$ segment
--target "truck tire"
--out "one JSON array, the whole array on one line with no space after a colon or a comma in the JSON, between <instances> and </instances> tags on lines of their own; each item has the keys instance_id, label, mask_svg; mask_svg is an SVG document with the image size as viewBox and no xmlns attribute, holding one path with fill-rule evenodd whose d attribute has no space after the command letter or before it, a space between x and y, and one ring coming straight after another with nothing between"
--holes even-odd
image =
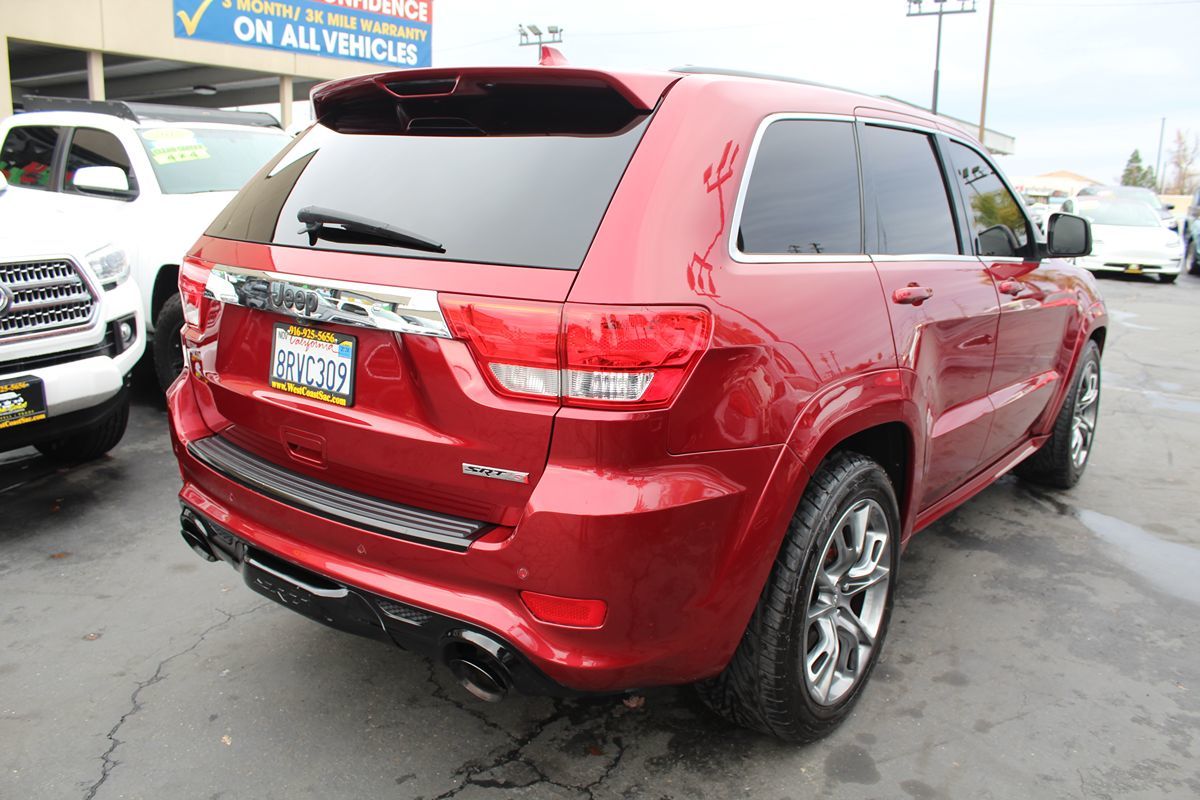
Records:
<instances>
[{"instance_id":1,"label":"truck tire","mask_svg":"<svg viewBox=\"0 0 1200 800\"><path fill-rule=\"evenodd\" d=\"M155 372L160 389L165 392L183 370L183 354L180 336L184 321L181 300L177 293L166 300L159 312L156 320L152 351Z\"/></svg>"},{"instance_id":2,"label":"truck tire","mask_svg":"<svg viewBox=\"0 0 1200 800\"><path fill-rule=\"evenodd\" d=\"M81 431L47 442L37 444L36 448L47 458L62 463L80 463L93 460L105 454L119 443L125 432L129 415L130 404L127 395L114 410L94 425Z\"/></svg>"},{"instance_id":3,"label":"truck tire","mask_svg":"<svg viewBox=\"0 0 1200 800\"><path fill-rule=\"evenodd\" d=\"M826 735L849 714L876 661L885 636L890 615L900 535L899 507L890 481L882 466L865 456L847 451L831 455L814 474L791 522L769 578L737 650L723 672L695 687L707 706L730 721L793 742L810 742Z\"/></svg>"},{"instance_id":4,"label":"truck tire","mask_svg":"<svg viewBox=\"0 0 1200 800\"><path fill-rule=\"evenodd\" d=\"M1058 415L1050 437L1037 452L1016 466L1014 473L1024 480L1053 488L1066 489L1073 487L1083 474L1093 446L1099 407L1101 380L1099 348L1095 341L1089 340L1080 359L1076 374Z\"/></svg>"}]
</instances>

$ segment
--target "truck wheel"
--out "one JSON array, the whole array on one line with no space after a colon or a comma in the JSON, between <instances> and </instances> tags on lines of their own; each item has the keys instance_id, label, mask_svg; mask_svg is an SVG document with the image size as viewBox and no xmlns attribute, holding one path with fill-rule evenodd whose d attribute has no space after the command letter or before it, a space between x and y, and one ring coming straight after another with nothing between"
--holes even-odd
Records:
<instances>
[{"instance_id":1,"label":"truck wheel","mask_svg":"<svg viewBox=\"0 0 1200 800\"><path fill-rule=\"evenodd\" d=\"M1075 377L1056 420L1050 437L1039 450L1016 467L1014 473L1025 480L1054 488L1065 489L1073 487L1083 474L1093 446L1098 417L1101 384L1100 351L1095 341L1089 341L1081 357Z\"/></svg>"},{"instance_id":2,"label":"truck wheel","mask_svg":"<svg viewBox=\"0 0 1200 800\"><path fill-rule=\"evenodd\" d=\"M900 533L899 510L894 490L882 466L859 453L839 452L828 458L814 475L791 522L769 578L737 650L722 674L696 685L701 698L714 711L730 721L793 742L809 742L826 735L847 716L866 682L882 646L890 615Z\"/></svg>"},{"instance_id":3,"label":"truck wheel","mask_svg":"<svg viewBox=\"0 0 1200 800\"><path fill-rule=\"evenodd\" d=\"M182 371L184 366L182 345L180 338L184 320L180 296L175 294L165 301L156 319L153 346L153 359L155 372L160 389L165 392Z\"/></svg>"},{"instance_id":4,"label":"truck wheel","mask_svg":"<svg viewBox=\"0 0 1200 800\"><path fill-rule=\"evenodd\" d=\"M107 416L91 427L76 433L54 440L35 445L37 449L48 458L61 463L81 463L99 458L118 444L122 438L127 426L130 404L127 396L122 403Z\"/></svg>"}]
</instances>

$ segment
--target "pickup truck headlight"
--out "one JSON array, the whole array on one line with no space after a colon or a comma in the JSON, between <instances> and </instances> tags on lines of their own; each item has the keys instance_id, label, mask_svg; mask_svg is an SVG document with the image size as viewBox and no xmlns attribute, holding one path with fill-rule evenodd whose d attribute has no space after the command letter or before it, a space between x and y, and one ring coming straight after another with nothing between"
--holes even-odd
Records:
<instances>
[{"instance_id":1,"label":"pickup truck headlight","mask_svg":"<svg viewBox=\"0 0 1200 800\"><path fill-rule=\"evenodd\" d=\"M105 290L111 290L127 279L130 273L130 265L125 250L109 245L88 254L88 263Z\"/></svg>"}]
</instances>

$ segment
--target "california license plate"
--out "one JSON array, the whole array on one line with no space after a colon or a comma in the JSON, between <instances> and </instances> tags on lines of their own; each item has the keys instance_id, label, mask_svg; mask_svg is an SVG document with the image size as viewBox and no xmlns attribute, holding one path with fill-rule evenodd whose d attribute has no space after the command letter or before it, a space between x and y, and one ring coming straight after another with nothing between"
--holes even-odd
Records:
<instances>
[{"instance_id":1,"label":"california license plate","mask_svg":"<svg viewBox=\"0 0 1200 800\"><path fill-rule=\"evenodd\" d=\"M354 399L354 379L356 340L354 336L288 323L275 323L269 383L272 388L340 406L352 406Z\"/></svg>"},{"instance_id":2,"label":"california license plate","mask_svg":"<svg viewBox=\"0 0 1200 800\"><path fill-rule=\"evenodd\" d=\"M46 419L47 413L44 386L39 378L31 376L4 379L0 384L0 429L10 428L25 424L37 422Z\"/></svg>"}]
</instances>

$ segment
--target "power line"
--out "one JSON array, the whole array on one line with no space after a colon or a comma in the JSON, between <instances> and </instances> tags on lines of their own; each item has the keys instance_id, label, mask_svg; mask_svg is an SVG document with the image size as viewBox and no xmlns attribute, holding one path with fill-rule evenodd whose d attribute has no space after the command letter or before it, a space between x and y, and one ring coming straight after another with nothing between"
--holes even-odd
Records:
<instances>
[{"instance_id":1,"label":"power line","mask_svg":"<svg viewBox=\"0 0 1200 800\"><path fill-rule=\"evenodd\" d=\"M1200 0L1116 0L1112 2L1085 2L1075 3L1050 0L1039 0L1035 2L1021 2L1017 0L1012 5L1043 8L1047 7L1066 8L1107 8L1159 6L1190 5L1200 4Z\"/></svg>"}]
</instances>

